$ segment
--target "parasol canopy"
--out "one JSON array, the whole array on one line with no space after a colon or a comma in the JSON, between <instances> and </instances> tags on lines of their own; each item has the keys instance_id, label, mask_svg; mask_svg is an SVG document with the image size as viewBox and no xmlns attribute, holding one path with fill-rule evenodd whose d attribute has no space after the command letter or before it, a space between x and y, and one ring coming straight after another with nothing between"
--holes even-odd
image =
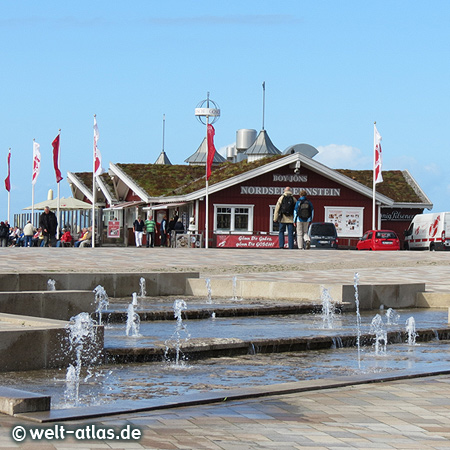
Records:
<instances>
[{"instance_id":1,"label":"parasol canopy","mask_svg":"<svg viewBox=\"0 0 450 450\"><path fill-rule=\"evenodd\" d=\"M87 210L92 209L92 204L76 199L72 197L66 198L62 197L60 200L60 210ZM47 206L52 210L57 210L57 199L53 199L51 200L47 200L34 204L34 209L37 210L44 210L45 206ZM24 208L24 210L31 210L33 209L32 205L28 207Z\"/></svg>"}]
</instances>

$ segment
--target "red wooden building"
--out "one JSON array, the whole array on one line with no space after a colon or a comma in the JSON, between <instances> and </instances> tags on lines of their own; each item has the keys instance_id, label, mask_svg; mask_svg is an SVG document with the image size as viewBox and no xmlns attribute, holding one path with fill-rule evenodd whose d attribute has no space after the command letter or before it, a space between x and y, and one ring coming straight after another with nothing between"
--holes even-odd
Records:
<instances>
[{"instance_id":1,"label":"red wooden building","mask_svg":"<svg viewBox=\"0 0 450 450\"><path fill-rule=\"evenodd\" d=\"M334 170L301 153L271 156L251 162L245 161L237 163L223 162L214 169L209 182L209 246L263 248L278 247L278 236L277 225L273 223L273 213L277 200L286 186L291 186L296 197L301 189L305 189L314 206L314 221L333 222L336 226L341 245L355 246L359 237L372 226L372 171ZM164 216L178 215L194 235L205 235L205 204L206 200L204 166L149 164L111 164L108 173L101 176L98 196L101 213L102 245L133 245L134 239L130 230L137 215L152 214L159 223ZM432 203L407 171L383 171L384 182L377 185L376 200L376 222L379 227L396 231L401 238L414 215L432 208ZM92 201L92 173L69 173L68 178L74 197L87 201ZM111 226L120 231L110 234Z\"/></svg>"}]
</instances>

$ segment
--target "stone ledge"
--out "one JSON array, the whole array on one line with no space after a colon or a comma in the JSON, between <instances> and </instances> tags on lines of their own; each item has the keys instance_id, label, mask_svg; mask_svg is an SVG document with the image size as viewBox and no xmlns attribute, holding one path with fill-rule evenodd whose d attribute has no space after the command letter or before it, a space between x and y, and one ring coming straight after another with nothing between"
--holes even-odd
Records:
<instances>
[{"instance_id":1,"label":"stone ledge","mask_svg":"<svg viewBox=\"0 0 450 450\"><path fill-rule=\"evenodd\" d=\"M450 293L426 292L418 292L416 298L416 307L433 308L450 308Z\"/></svg>"},{"instance_id":2,"label":"stone ledge","mask_svg":"<svg viewBox=\"0 0 450 450\"><path fill-rule=\"evenodd\" d=\"M26 413L46 411L50 411L51 398L50 396L46 396L6 387L0 387L0 412L5 414L12 415L20 413Z\"/></svg>"},{"instance_id":3,"label":"stone ledge","mask_svg":"<svg viewBox=\"0 0 450 450\"><path fill-rule=\"evenodd\" d=\"M101 273L97 272L83 273L62 272L42 273L0 273L0 291L47 291L47 282L49 278L55 280L56 291L73 290L85 290L92 291L98 285L103 286L110 297L124 297L131 296L133 292L139 292L139 281L142 276L146 281L147 296L172 295L184 295L187 278L199 278L198 272L122 272L118 272Z\"/></svg>"},{"instance_id":4,"label":"stone ledge","mask_svg":"<svg viewBox=\"0 0 450 450\"><path fill-rule=\"evenodd\" d=\"M355 293L354 286L349 284L307 283L298 282L247 280L237 280L236 287L236 295L245 299L269 299L279 301L294 301L300 303L321 302L321 291L322 286L328 289L333 300L338 303L347 303L351 309L355 309ZM360 309L364 310L379 309L381 305L394 308L408 308L416 306L416 294L425 291L425 283L399 283L397 284L362 284L358 286ZM233 294L232 280L210 278L212 298L231 298ZM204 297L207 295L205 279L186 279L186 295L200 296Z\"/></svg>"},{"instance_id":5,"label":"stone ledge","mask_svg":"<svg viewBox=\"0 0 450 450\"><path fill-rule=\"evenodd\" d=\"M82 312L92 312L95 310L94 301L94 292L86 290L61 290L57 291L0 291L0 312L5 313L30 316L60 320L68 320L72 317Z\"/></svg>"}]
</instances>

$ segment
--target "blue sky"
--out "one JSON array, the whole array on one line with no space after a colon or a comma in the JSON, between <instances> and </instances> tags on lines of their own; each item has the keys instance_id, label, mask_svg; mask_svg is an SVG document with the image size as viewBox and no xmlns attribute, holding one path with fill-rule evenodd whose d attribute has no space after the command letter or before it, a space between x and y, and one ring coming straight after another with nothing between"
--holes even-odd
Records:
<instances>
[{"instance_id":1,"label":"blue sky","mask_svg":"<svg viewBox=\"0 0 450 450\"><path fill-rule=\"evenodd\" d=\"M51 143L61 127L61 196L70 196L65 172L92 171L93 114L97 114L103 164L106 168L109 162L154 163L162 148L162 116L166 115L165 151L173 163L180 164L197 149L204 135L204 127L195 119L194 108L209 93L220 106L222 114L216 125L216 149L232 144L239 128L262 128L262 81L266 83L265 129L280 151L293 144L307 143L319 149L318 160L334 168L368 169L372 167L374 120L383 138L383 169L408 169L434 204L436 211L450 210L450 159L448 129L450 121L450 27L450 2L363 1L260 1L194 2L137 0L133 2L80 1L74 2L0 1L0 37L1 41L0 104L0 214L3 221L7 213L7 192L4 188L8 147L12 148L11 213L19 212L31 202L32 139L40 143L42 156L41 172L35 188L36 203L46 199L48 189L56 189Z\"/></svg>"}]
</instances>

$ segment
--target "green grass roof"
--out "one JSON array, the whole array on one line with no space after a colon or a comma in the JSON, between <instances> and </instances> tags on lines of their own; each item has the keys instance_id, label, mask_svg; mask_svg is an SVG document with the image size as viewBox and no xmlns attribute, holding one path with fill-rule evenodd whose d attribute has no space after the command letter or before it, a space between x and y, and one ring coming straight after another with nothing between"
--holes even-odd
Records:
<instances>
[{"instance_id":1,"label":"green grass roof","mask_svg":"<svg viewBox=\"0 0 450 450\"><path fill-rule=\"evenodd\" d=\"M393 170L391 171L382 171L383 182L376 185L376 191L390 198L396 202L403 203L419 203L424 202L408 183L404 177L402 171L398 170ZM372 189L373 177L373 170L361 170L337 169L338 172Z\"/></svg>"},{"instance_id":2,"label":"green grass roof","mask_svg":"<svg viewBox=\"0 0 450 450\"><path fill-rule=\"evenodd\" d=\"M122 164L120 163L116 165L131 178L151 197L166 196L170 196L175 194L175 190L196 180L205 175L205 166L176 165L144 164Z\"/></svg>"},{"instance_id":3,"label":"green grass roof","mask_svg":"<svg viewBox=\"0 0 450 450\"><path fill-rule=\"evenodd\" d=\"M205 167L192 165L166 165L144 164L122 164L120 163L116 165L129 176L151 197L179 195L183 195L191 193L201 189L205 186ZM213 167L212 173L209 180L210 185L226 180L232 177L256 168L280 158L284 156L276 155L278 156L265 158L251 163L244 161L237 163L225 162Z\"/></svg>"},{"instance_id":4,"label":"green grass roof","mask_svg":"<svg viewBox=\"0 0 450 450\"><path fill-rule=\"evenodd\" d=\"M158 197L178 195L185 195L201 189L205 186L205 167L192 165L130 164L120 163L116 165L131 178L151 197ZM377 185L377 191L397 202L406 203L420 203L424 201L408 183L400 170L382 172L384 181ZM257 168L286 156L287 155L276 155L252 162L244 161L237 163L225 162L214 167L209 182L212 185ZM373 170L361 170L337 169L336 171L372 189ZM92 190L92 172L84 172L76 174L87 187ZM102 174L103 180L112 187L112 182L107 174Z\"/></svg>"}]
</instances>

